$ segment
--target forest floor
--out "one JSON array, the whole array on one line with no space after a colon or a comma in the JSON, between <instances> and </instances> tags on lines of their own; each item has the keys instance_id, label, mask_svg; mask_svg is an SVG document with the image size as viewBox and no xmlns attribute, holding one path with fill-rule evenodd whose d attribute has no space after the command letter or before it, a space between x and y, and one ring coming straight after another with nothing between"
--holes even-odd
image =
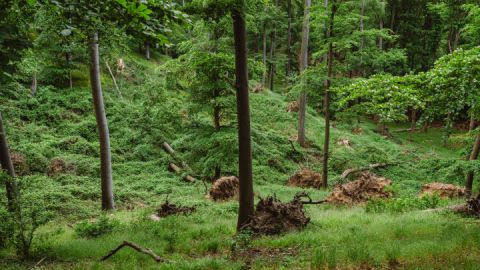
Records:
<instances>
[{"instance_id":1,"label":"forest floor","mask_svg":"<svg viewBox=\"0 0 480 270\"><path fill-rule=\"evenodd\" d=\"M0 104L4 110L11 147L16 154L23 197L54 212L54 219L39 229L33 243L31 259L20 263L13 249L0 250L0 269L25 269L36 265L38 269L329 269L477 269L480 264L480 221L449 213L425 211L425 208L457 204L462 199L439 199L432 203L419 199L418 194L423 184L436 181L463 186L464 176L458 169L467 152L465 148L471 141L471 136L457 130L444 147L441 129L430 129L427 133L416 132L410 141L408 133L394 133L391 139L377 134L373 123L364 121L358 125L341 120L335 121L332 132L331 177L333 187L343 170L375 163L396 163L375 173L392 180L393 199L354 206L306 205L306 214L312 219L305 229L276 236L252 237L246 233L235 237L238 205L236 201L214 202L206 198L203 183L185 183L179 175L167 171L170 158L162 149L161 142L167 141L184 153L189 151L189 145L181 145L188 124L178 120L182 114L186 97L179 93L154 91L155 85L144 87L121 84L125 99L119 99L111 88L105 87L106 104L112 140L114 183L118 210L105 216L99 211L98 145L89 89L84 87L63 90L43 86L35 98L17 92L1 97ZM323 118L313 110L308 112L307 135L313 147L301 150L295 142L293 150L288 140L296 134L296 114L287 112L287 98L281 94L265 91L251 95L255 193L262 197L274 194L282 201L290 201L301 188L286 186L289 177L303 166L321 172L320 151L323 139ZM165 217L155 222L150 217L167 198L171 203L187 206L196 206L196 211L190 214ZM99 260L124 240L132 241L157 253L164 261L158 264L151 257L126 248L104 262ZM332 187L326 190L306 189L313 199L326 198ZM400 124L390 125L390 130L405 128ZM83 234L81 229L95 233L100 236ZM349 147L336 142L348 139Z\"/></svg>"}]
</instances>

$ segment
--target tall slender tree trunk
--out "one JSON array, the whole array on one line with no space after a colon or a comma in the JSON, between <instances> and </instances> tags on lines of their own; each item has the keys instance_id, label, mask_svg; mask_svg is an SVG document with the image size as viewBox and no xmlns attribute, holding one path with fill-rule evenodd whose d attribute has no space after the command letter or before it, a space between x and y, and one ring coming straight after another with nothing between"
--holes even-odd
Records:
<instances>
[{"instance_id":1,"label":"tall slender tree trunk","mask_svg":"<svg viewBox=\"0 0 480 270\"><path fill-rule=\"evenodd\" d=\"M100 149L101 171L102 208L104 210L114 210L114 203L113 188L110 143L109 132L104 103L100 78L99 49L98 33L91 34L90 43L90 77L95 113L99 135Z\"/></svg>"},{"instance_id":2,"label":"tall slender tree trunk","mask_svg":"<svg viewBox=\"0 0 480 270\"><path fill-rule=\"evenodd\" d=\"M309 23L310 25L309 17L311 4L311 0L305 0L304 14L302 32L302 39L301 46L299 70L301 74L308 66L308 57L309 35L310 30ZM305 128L306 118L307 94L306 92L302 90L299 100L299 111L298 115L299 119L298 130L298 141L301 146L306 148L306 133Z\"/></svg>"},{"instance_id":3,"label":"tall slender tree trunk","mask_svg":"<svg viewBox=\"0 0 480 270\"><path fill-rule=\"evenodd\" d=\"M383 38L384 37L380 36L378 42L378 48L381 50L383 50ZM384 21L383 16L381 19L380 17L379 29L382 30L384 29Z\"/></svg>"},{"instance_id":4,"label":"tall slender tree trunk","mask_svg":"<svg viewBox=\"0 0 480 270\"><path fill-rule=\"evenodd\" d=\"M364 31L364 22L365 4L365 0L361 0L361 4L360 23L360 31L361 35L360 40L360 49L359 47L360 53L360 67L362 76L365 76L365 71L363 65L363 51L364 47L365 39L363 35Z\"/></svg>"},{"instance_id":5,"label":"tall slender tree trunk","mask_svg":"<svg viewBox=\"0 0 480 270\"><path fill-rule=\"evenodd\" d=\"M263 26L262 40L263 44L262 51L263 57L262 59L264 68L265 68L262 79L262 84L264 88L266 88L267 72L267 38L266 23L264 23Z\"/></svg>"},{"instance_id":6,"label":"tall slender tree trunk","mask_svg":"<svg viewBox=\"0 0 480 270\"><path fill-rule=\"evenodd\" d=\"M478 158L480 151L480 134L478 134L476 138L476 140L470 156L469 160L475 160ZM473 183L474 179L474 173L475 172L471 171L469 173L468 171L466 182L466 192L467 196L471 196L472 192Z\"/></svg>"},{"instance_id":7,"label":"tall slender tree trunk","mask_svg":"<svg viewBox=\"0 0 480 270\"><path fill-rule=\"evenodd\" d=\"M287 0L287 11L288 17L287 38L287 45L286 52L287 56L286 69L285 69L287 78L291 73L292 63L292 49L291 51L292 43L292 0Z\"/></svg>"},{"instance_id":8,"label":"tall slender tree trunk","mask_svg":"<svg viewBox=\"0 0 480 270\"><path fill-rule=\"evenodd\" d=\"M219 132L221 127L220 117L220 113L221 111L220 106L216 105L215 104L213 114L214 122L214 126L215 132ZM215 165L214 179L219 179L221 176L221 168L220 164ZM219 96L219 92L216 88L214 91L214 98L216 101Z\"/></svg>"},{"instance_id":9,"label":"tall slender tree trunk","mask_svg":"<svg viewBox=\"0 0 480 270\"><path fill-rule=\"evenodd\" d=\"M240 182L239 207L239 213L237 226L237 230L241 230L245 224L247 224L254 212L254 200L253 187L252 164L251 138L250 129L250 115L249 102L248 79L247 54L246 36L245 15L245 0L236 0L237 5L232 10L235 46L236 89L237 103L238 131L239 147L239 178Z\"/></svg>"},{"instance_id":10,"label":"tall slender tree trunk","mask_svg":"<svg viewBox=\"0 0 480 270\"><path fill-rule=\"evenodd\" d=\"M328 53L328 78L325 91L324 103L325 119L325 134L324 138L323 161L323 167L322 176L324 188L328 186L328 166L329 154L330 132L330 90L331 82L333 75L333 55L333 43L330 39ZM331 39L334 35L334 21L336 10L336 4L335 0L333 0L332 3L328 33L328 38Z\"/></svg>"},{"instance_id":11,"label":"tall slender tree trunk","mask_svg":"<svg viewBox=\"0 0 480 270\"><path fill-rule=\"evenodd\" d=\"M476 127L476 121L474 113L472 113L470 117L469 127L469 131L473 131Z\"/></svg>"},{"instance_id":12,"label":"tall slender tree trunk","mask_svg":"<svg viewBox=\"0 0 480 270\"><path fill-rule=\"evenodd\" d=\"M37 75L35 71L32 76L31 90L31 94L33 98L36 94L37 90Z\"/></svg>"},{"instance_id":13,"label":"tall slender tree trunk","mask_svg":"<svg viewBox=\"0 0 480 270\"><path fill-rule=\"evenodd\" d=\"M417 119L417 110L414 108L412 108L411 117L411 131L409 133L409 137L410 141L413 141L413 136L415 132L415 130Z\"/></svg>"},{"instance_id":14,"label":"tall slender tree trunk","mask_svg":"<svg viewBox=\"0 0 480 270\"><path fill-rule=\"evenodd\" d=\"M270 57L269 72L268 76L269 88L271 91L274 91L274 78L276 70L275 60L275 56L276 38L276 29L274 29L274 30L271 34L270 53Z\"/></svg>"},{"instance_id":15,"label":"tall slender tree trunk","mask_svg":"<svg viewBox=\"0 0 480 270\"><path fill-rule=\"evenodd\" d=\"M143 44L145 44L145 58L149 60L150 60L151 56L150 58L150 42L147 41Z\"/></svg>"},{"instance_id":16,"label":"tall slender tree trunk","mask_svg":"<svg viewBox=\"0 0 480 270\"><path fill-rule=\"evenodd\" d=\"M73 84L72 71L71 64L73 56L72 57L72 52L68 51L70 52L66 52L66 55L65 55L67 63L68 69L69 84L69 88L71 89L73 88Z\"/></svg>"},{"instance_id":17,"label":"tall slender tree trunk","mask_svg":"<svg viewBox=\"0 0 480 270\"><path fill-rule=\"evenodd\" d=\"M15 212L17 205L17 197L18 193L16 181L15 177L15 172L13 164L11 158L6 136L6 132L4 127L3 120L1 112L0 113L0 164L2 168L6 172L10 179L5 181L6 189L7 203L8 203L7 207L10 212Z\"/></svg>"}]
</instances>

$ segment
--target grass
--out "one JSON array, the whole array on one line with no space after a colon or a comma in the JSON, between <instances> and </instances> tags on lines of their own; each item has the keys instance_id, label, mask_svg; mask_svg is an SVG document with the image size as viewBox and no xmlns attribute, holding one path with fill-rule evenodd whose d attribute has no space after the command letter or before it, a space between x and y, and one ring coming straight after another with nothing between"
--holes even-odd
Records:
<instances>
[{"instance_id":1,"label":"grass","mask_svg":"<svg viewBox=\"0 0 480 270\"><path fill-rule=\"evenodd\" d=\"M414 210L398 213L366 213L365 207L305 206L312 221L305 230L278 236L253 239L249 247L264 255L236 259L231 249L241 243L234 238L238 207L236 202L215 203L205 198L203 183L188 184L181 181L181 177L166 170L171 158L160 149L162 141L180 142L190 127L181 117L187 101L185 94L163 88L160 75L153 72L155 64L140 60L136 68L142 70L133 83L120 82L125 99L120 99L107 84L105 94L112 144L114 187L118 211L108 216L120 223L111 232L95 238L82 238L74 232L79 221L98 219L102 214L99 208L99 177L98 144L89 90L82 86L69 90L41 87L36 98L29 98L26 91L0 97L0 105L5 117L11 148L25 158L19 171L22 194L55 213L55 219L39 229L34 242L32 259L20 262L12 248L0 249L0 269L21 269L30 267L43 258L41 269L244 269L248 267L255 269L324 269L328 268L353 269L371 267L388 269L395 267L410 269L475 269L480 262L480 224L477 220L451 215ZM388 139L376 133L374 124L364 120L360 125L364 134L358 135L352 133L353 124L337 120L332 131L330 170L331 186L336 183L340 174L348 168L383 162L396 164L376 172L393 180L393 190L397 198L414 198L423 183L438 181L462 185L464 181L460 161L466 154L469 137L459 132L455 135L468 142L442 146L442 130L432 128L426 133L416 133L411 142L407 133L399 133ZM286 112L287 102L284 95L267 91L251 95L255 191L258 196L274 195L287 202L301 189L286 186L287 178L302 166L321 172L320 155L323 143L324 121L316 112L310 109L307 116L307 136L311 142L312 148L302 149L294 142L294 152L288 138L296 135L297 115ZM198 210L193 215L168 217L156 222L147 218L168 195L171 202L184 205L196 205ZM123 250L104 263L98 259L124 240L129 240L152 249L168 262L157 265L150 258L130 250ZM48 169L53 159L60 159L74 165L74 171L51 175ZM328 190L308 190L313 199L320 199L328 195ZM336 144L341 139L350 140L351 148ZM184 144L178 153L191 151L189 144ZM201 167L197 160L188 160L193 167ZM390 130L406 126L395 123ZM458 202L447 200L441 204L452 204ZM234 166L224 170L235 172ZM153 77L149 81L141 76Z\"/></svg>"}]
</instances>

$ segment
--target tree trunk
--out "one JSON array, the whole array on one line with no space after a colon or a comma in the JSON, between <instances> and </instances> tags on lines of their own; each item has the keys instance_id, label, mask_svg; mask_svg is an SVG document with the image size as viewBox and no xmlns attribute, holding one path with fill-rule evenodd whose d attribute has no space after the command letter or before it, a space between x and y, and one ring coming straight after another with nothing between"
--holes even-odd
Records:
<instances>
[{"instance_id":1,"label":"tree trunk","mask_svg":"<svg viewBox=\"0 0 480 270\"><path fill-rule=\"evenodd\" d=\"M469 160L475 160L478 158L480 151L480 134L478 134L476 138L476 140L470 156ZM475 172L471 171L469 173L468 171L466 182L466 192L467 196L471 196L472 192L473 183L474 177L474 173Z\"/></svg>"},{"instance_id":2,"label":"tree trunk","mask_svg":"<svg viewBox=\"0 0 480 270\"><path fill-rule=\"evenodd\" d=\"M105 111L100 76L98 33L91 34L90 45L90 55L91 59L90 68L90 77L95 113L99 135L100 148L101 170L102 207L103 210L114 210L114 202L112 178L111 156L110 149L110 142L108 125Z\"/></svg>"},{"instance_id":3,"label":"tree trunk","mask_svg":"<svg viewBox=\"0 0 480 270\"><path fill-rule=\"evenodd\" d=\"M71 62L73 57L71 52L67 52L66 55L65 55L68 67L69 84L69 88L72 89L73 87L73 82L72 73Z\"/></svg>"},{"instance_id":4,"label":"tree trunk","mask_svg":"<svg viewBox=\"0 0 480 270\"><path fill-rule=\"evenodd\" d=\"M378 44L378 48L381 50L383 50L383 38L381 35L379 38ZM382 18L380 18L379 29L382 30L384 29L384 19Z\"/></svg>"},{"instance_id":5,"label":"tree trunk","mask_svg":"<svg viewBox=\"0 0 480 270\"><path fill-rule=\"evenodd\" d=\"M325 119L325 134L324 138L323 161L323 167L322 176L324 188L328 186L328 164L329 154L330 132L330 92L331 80L333 76L333 55L333 44L330 40L328 54L328 78L325 91L324 103ZM331 39L334 35L334 21L336 10L336 5L335 0L333 0L331 12L330 17L330 23L328 33L328 38Z\"/></svg>"},{"instance_id":6,"label":"tree trunk","mask_svg":"<svg viewBox=\"0 0 480 270\"><path fill-rule=\"evenodd\" d=\"M292 42L292 0L287 0L287 10L288 18L287 37L287 46L286 51L287 57L286 70L286 74L287 78L291 73L292 61L292 54L291 50Z\"/></svg>"},{"instance_id":7,"label":"tree trunk","mask_svg":"<svg viewBox=\"0 0 480 270\"><path fill-rule=\"evenodd\" d=\"M37 90L37 74L34 72L32 76L31 90L31 94L33 98L36 94Z\"/></svg>"},{"instance_id":8,"label":"tree trunk","mask_svg":"<svg viewBox=\"0 0 480 270\"><path fill-rule=\"evenodd\" d=\"M309 25L309 13L311 5L311 0L305 0L303 27L302 28L302 37L300 57L299 66L299 70L301 74L308 66L308 52L309 34L310 30ZM308 96L306 92L302 90L299 100L299 111L298 118L299 116L298 132L298 141L301 146L306 148L306 141L305 128L306 116L307 96Z\"/></svg>"},{"instance_id":9,"label":"tree trunk","mask_svg":"<svg viewBox=\"0 0 480 270\"><path fill-rule=\"evenodd\" d=\"M145 44L145 58L148 60L150 60L150 42L146 41Z\"/></svg>"},{"instance_id":10,"label":"tree trunk","mask_svg":"<svg viewBox=\"0 0 480 270\"><path fill-rule=\"evenodd\" d=\"M236 0L237 5L233 8L232 13L234 31L235 49L236 86L237 106L238 128L239 152L239 178L240 182L239 205L239 213L237 226L237 230L241 230L245 224L247 224L254 212L254 199L253 188L252 165L251 139L250 130L250 118L249 101L248 78L247 55L245 17L245 0Z\"/></svg>"},{"instance_id":11,"label":"tree trunk","mask_svg":"<svg viewBox=\"0 0 480 270\"><path fill-rule=\"evenodd\" d=\"M11 158L6 136L5 128L4 128L2 115L0 111L0 164L3 170L5 170L10 179L5 181L6 189L7 203L8 203L7 207L10 212L15 212L18 192L16 183L14 167Z\"/></svg>"},{"instance_id":12,"label":"tree trunk","mask_svg":"<svg viewBox=\"0 0 480 270\"><path fill-rule=\"evenodd\" d=\"M276 29L274 29L274 30L271 34L270 54L269 74L268 77L269 85L269 89L272 91L274 91L274 79L275 71L276 67L274 61L275 56L276 38Z\"/></svg>"},{"instance_id":13,"label":"tree trunk","mask_svg":"<svg viewBox=\"0 0 480 270\"><path fill-rule=\"evenodd\" d=\"M262 83L263 87L266 88L267 66L267 36L266 27L266 23L264 23L263 28L262 38L263 44L262 52L263 56L263 64L265 69L263 74Z\"/></svg>"},{"instance_id":14,"label":"tree trunk","mask_svg":"<svg viewBox=\"0 0 480 270\"><path fill-rule=\"evenodd\" d=\"M470 119L469 127L469 131L473 131L476 127L476 121L475 116L472 112Z\"/></svg>"},{"instance_id":15,"label":"tree trunk","mask_svg":"<svg viewBox=\"0 0 480 270\"><path fill-rule=\"evenodd\" d=\"M365 76L365 72L363 66L363 51L365 40L364 36L363 38L364 26L364 22L365 4L365 0L361 0L361 4L360 23L359 21L360 27L360 34L361 32L359 51L360 49L360 67L362 76Z\"/></svg>"},{"instance_id":16,"label":"tree trunk","mask_svg":"<svg viewBox=\"0 0 480 270\"><path fill-rule=\"evenodd\" d=\"M415 132L416 121L417 115L416 116L417 112L416 109L412 108L411 117L411 130L409 134L409 138L411 142L413 139L413 135Z\"/></svg>"}]
</instances>

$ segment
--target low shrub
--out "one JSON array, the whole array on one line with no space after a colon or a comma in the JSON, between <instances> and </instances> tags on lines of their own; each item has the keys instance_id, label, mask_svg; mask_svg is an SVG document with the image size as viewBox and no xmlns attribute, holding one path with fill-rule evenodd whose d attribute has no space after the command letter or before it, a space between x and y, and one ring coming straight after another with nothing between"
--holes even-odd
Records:
<instances>
[{"instance_id":1,"label":"low shrub","mask_svg":"<svg viewBox=\"0 0 480 270\"><path fill-rule=\"evenodd\" d=\"M86 221L78 223L75 227L75 231L78 236L84 238L95 238L112 232L116 228L121 224L117 221L109 219L108 217L104 215L99 218L98 220L90 222Z\"/></svg>"},{"instance_id":2,"label":"low shrub","mask_svg":"<svg viewBox=\"0 0 480 270\"><path fill-rule=\"evenodd\" d=\"M414 197L410 197L396 198L388 200L382 200L378 199L369 201L366 205L366 212L371 213L400 213L409 211L413 210L417 210L435 208L440 204L441 198L436 194L430 196Z\"/></svg>"}]
</instances>

